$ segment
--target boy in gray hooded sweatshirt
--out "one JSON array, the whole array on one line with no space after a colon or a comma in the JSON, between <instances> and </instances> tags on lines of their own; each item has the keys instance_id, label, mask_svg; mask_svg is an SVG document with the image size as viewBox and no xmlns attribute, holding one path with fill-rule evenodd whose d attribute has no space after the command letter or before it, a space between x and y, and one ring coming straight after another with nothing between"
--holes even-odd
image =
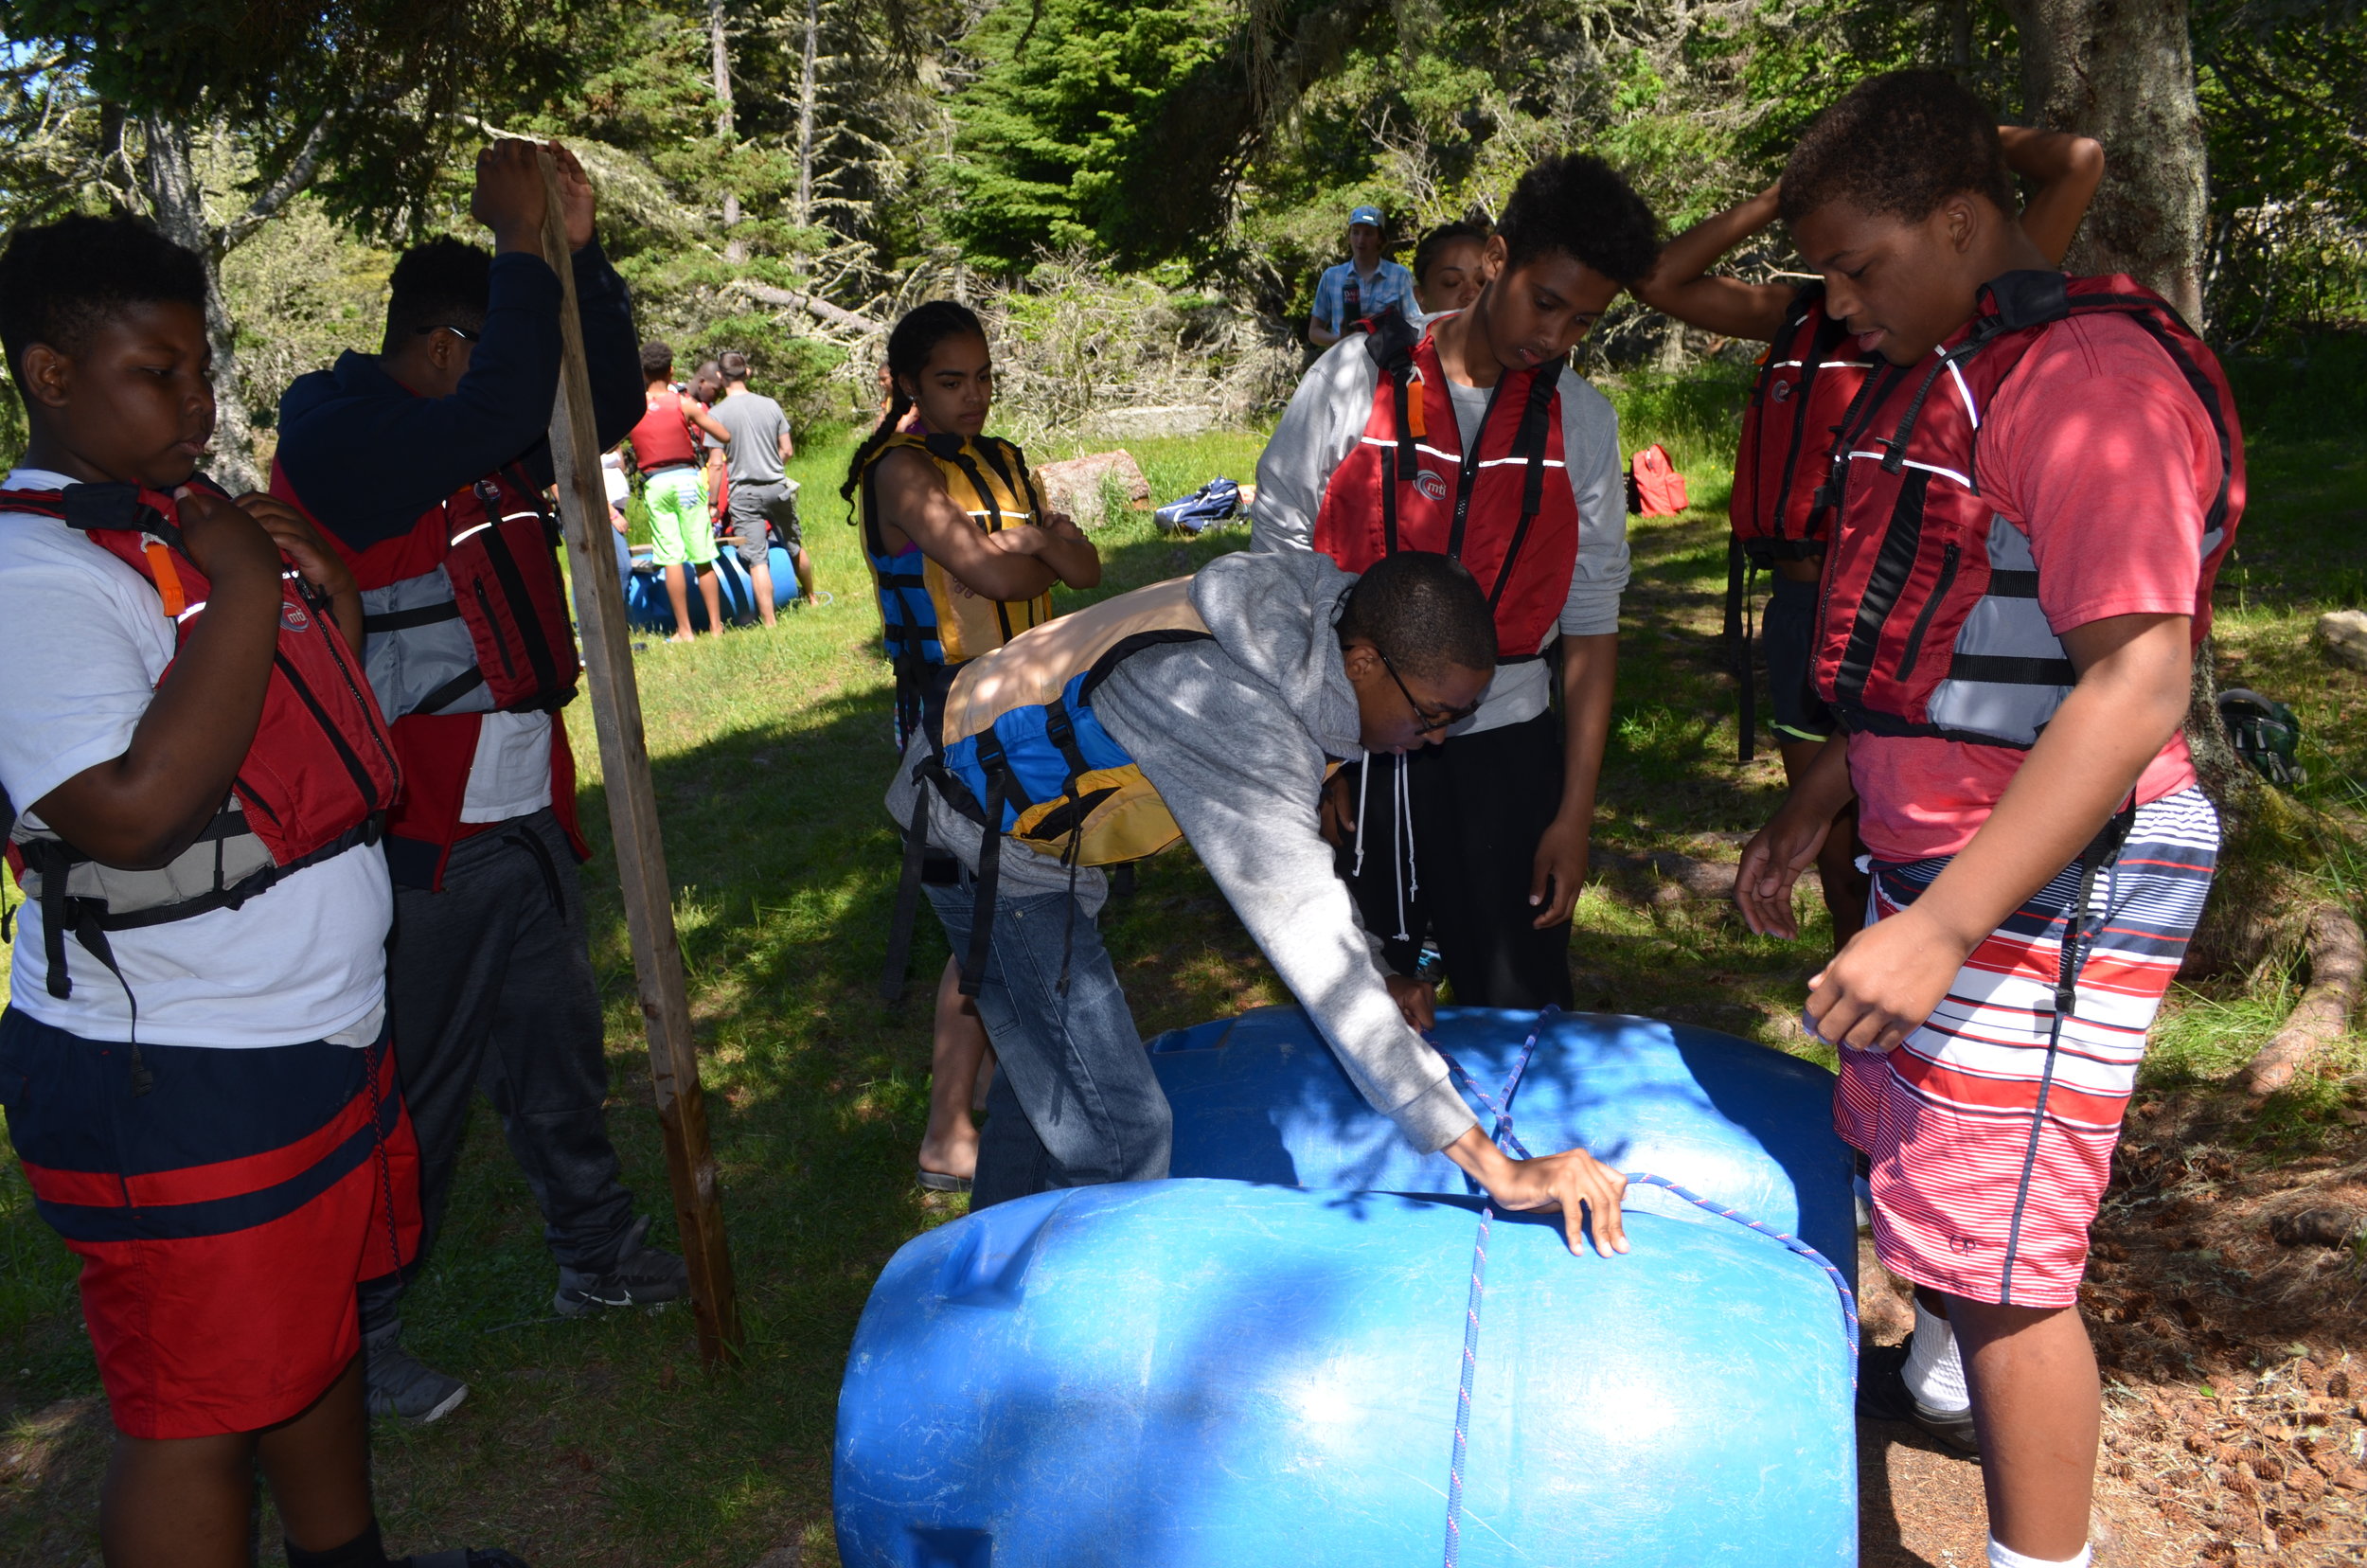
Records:
<instances>
[{"instance_id":1,"label":"boy in gray hooded sweatshirt","mask_svg":"<svg viewBox=\"0 0 2367 1568\"><path fill-rule=\"evenodd\" d=\"M1317 553L1227 555L1201 570L1188 596L1211 636L1156 644L1127 656L1091 691L1090 709L1152 786L1283 981L1303 1005L1362 1094L1421 1151L1444 1150L1508 1209L1562 1209L1572 1248L1580 1245L1580 1206L1593 1207L1598 1251L1626 1251L1617 1207L1625 1180L1581 1151L1515 1162L1495 1149L1451 1084L1443 1059L1418 1036L1377 956L1318 827L1319 797L1331 761L1426 746L1476 705L1494 670L1494 628L1484 596L1468 571L1442 556L1406 552L1379 563L1360 580ZM977 1005L1001 1061L981 1142L972 1208L1055 1187L1165 1177L1172 1121L1095 921L1107 893L1101 873L1015 851L1000 855L990 945ZM935 756L924 739L914 744L886 798L899 823L913 822L917 790L927 790L926 841L962 866L955 882L925 889L957 953L970 948L983 829L916 775Z\"/></svg>"}]
</instances>

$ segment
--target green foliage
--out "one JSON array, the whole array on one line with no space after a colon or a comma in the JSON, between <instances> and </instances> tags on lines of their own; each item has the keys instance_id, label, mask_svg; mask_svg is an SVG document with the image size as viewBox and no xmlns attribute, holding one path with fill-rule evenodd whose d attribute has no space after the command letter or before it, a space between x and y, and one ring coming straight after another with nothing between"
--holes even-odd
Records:
<instances>
[{"instance_id":1,"label":"green foliage","mask_svg":"<svg viewBox=\"0 0 2367 1568\"><path fill-rule=\"evenodd\" d=\"M1044 0L1041 6L998 6L966 43L988 62L979 79L964 96L949 180L962 202L948 223L976 265L1021 270L1041 251L1090 242L1130 264L1165 258L1208 234L1222 218L1220 172L1233 151L1222 132L1239 133L1237 68L1224 70L1238 12L1219 0L1175 0L1168 4L1126 4L1116 0Z\"/></svg>"}]
</instances>

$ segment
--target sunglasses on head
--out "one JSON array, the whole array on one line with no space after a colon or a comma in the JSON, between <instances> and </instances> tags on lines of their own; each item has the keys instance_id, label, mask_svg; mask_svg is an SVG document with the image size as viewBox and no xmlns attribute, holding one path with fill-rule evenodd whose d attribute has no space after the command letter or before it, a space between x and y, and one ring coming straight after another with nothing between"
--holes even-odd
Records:
<instances>
[{"instance_id":1,"label":"sunglasses on head","mask_svg":"<svg viewBox=\"0 0 2367 1568\"><path fill-rule=\"evenodd\" d=\"M1429 707L1417 700L1407 686L1385 652L1375 645L1374 650L1419 722L1415 733L1425 735L1442 731L1473 715L1482 704L1483 697L1462 706L1441 710Z\"/></svg>"}]
</instances>

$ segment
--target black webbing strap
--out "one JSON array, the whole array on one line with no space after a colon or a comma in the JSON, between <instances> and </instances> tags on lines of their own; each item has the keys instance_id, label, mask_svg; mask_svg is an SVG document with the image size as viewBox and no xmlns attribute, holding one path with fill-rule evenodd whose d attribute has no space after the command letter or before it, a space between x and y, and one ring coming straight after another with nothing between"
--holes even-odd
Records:
<instances>
[{"instance_id":1,"label":"black webbing strap","mask_svg":"<svg viewBox=\"0 0 2367 1568\"><path fill-rule=\"evenodd\" d=\"M374 634L408 630L460 618L462 613L455 598L408 609L364 616L365 634Z\"/></svg>"},{"instance_id":2,"label":"black webbing strap","mask_svg":"<svg viewBox=\"0 0 2367 1568\"><path fill-rule=\"evenodd\" d=\"M420 699L411 711L420 714L436 714L487 682L481 667L472 665L468 669L445 682Z\"/></svg>"},{"instance_id":3,"label":"black webbing strap","mask_svg":"<svg viewBox=\"0 0 2367 1568\"><path fill-rule=\"evenodd\" d=\"M2062 1027L2076 1005L2076 982L2090 947L2089 910L2097 876L2117 859L2132 827L2136 808L2133 794L2084 848L2078 862L2080 875L2073 903L2065 912L2053 1015L2049 1030L2044 1065L2031 1116L2030 1132L2000 1273L2002 1305L2012 1305L2012 1282L2021 1223L2054 1079Z\"/></svg>"},{"instance_id":4,"label":"black webbing strap","mask_svg":"<svg viewBox=\"0 0 2367 1568\"><path fill-rule=\"evenodd\" d=\"M1397 447L1383 447L1381 454L1381 510L1383 533L1384 557L1395 555L1398 551L1397 492Z\"/></svg>"},{"instance_id":5,"label":"black webbing strap","mask_svg":"<svg viewBox=\"0 0 2367 1568\"><path fill-rule=\"evenodd\" d=\"M971 934L959 976L959 994L974 998L979 995L989 956L1004 836L1002 822L1009 781L1008 768L997 765L988 772L987 823L982 834Z\"/></svg>"},{"instance_id":6,"label":"black webbing strap","mask_svg":"<svg viewBox=\"0 0 2367 1568\"><path fill-rule=\"evenodd\" d=\"M1410 406L1410 385L1414 368L1409 358L1393 365L1389 372L1391 382L1397 439L1395 450L1397 471L1409 476L1418 470L1417 441L1411 428Z\"/></svg>"},{"instance_id":7,"label":"black webbing strap","mask_svg":"<svg viewBox=\"0 0 2367 1568\"><path fill-rule=\"evenodd\" d=\"M891 1004L900 1002L906 986L927 848L928 790L934 786L917 774L914 779L916 793L912 817L905 832L901 866L880 990L882 1000Z\"/></svg>"},{"instance_id":8,"label":"black webbing strap","mask_svg":"<svg viewBox=\"0 0 2367 1568\"><path fill-rule=\"evenodd\" d=\"M1510 580L1518 558L1541 506L1548 443L1547 419L1552 415L1560 365L1551 362L1534 374L1512 448L1512 454L1524 456L1522 502L1515 528L1500 565L1487 601L1492 617Z\"/></svg>"}]
</instances>

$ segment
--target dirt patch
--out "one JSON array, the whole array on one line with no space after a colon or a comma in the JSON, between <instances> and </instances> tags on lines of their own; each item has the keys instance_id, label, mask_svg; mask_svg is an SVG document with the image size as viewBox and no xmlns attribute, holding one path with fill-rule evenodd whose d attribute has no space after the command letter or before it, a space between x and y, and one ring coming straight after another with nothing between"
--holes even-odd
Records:
<instances>
[{"instance_id":1,"label":"dirt patch","mask_svg":"<svg viewBox=\"0 0 2367 1568\"><path fill-rule=\"evenodd\" d=\"M2108 1385L2105 1475L2143 1497L2191 1554L2186 1562L2367 1564L2367 1426L2358 1402L2367 1393L2359 1304L2367 1284L2361 1247L2315 1240L2346 1237L2339 1216L2367 1213L2367 1139L2350 1131L2312 1150L2269 1158L2242 1148L2244 1105L2228 1096L2150 1097L2134 1108L2097 1228L2094 1255L2082 1296Z\"/></svg>"}]
</instances>

